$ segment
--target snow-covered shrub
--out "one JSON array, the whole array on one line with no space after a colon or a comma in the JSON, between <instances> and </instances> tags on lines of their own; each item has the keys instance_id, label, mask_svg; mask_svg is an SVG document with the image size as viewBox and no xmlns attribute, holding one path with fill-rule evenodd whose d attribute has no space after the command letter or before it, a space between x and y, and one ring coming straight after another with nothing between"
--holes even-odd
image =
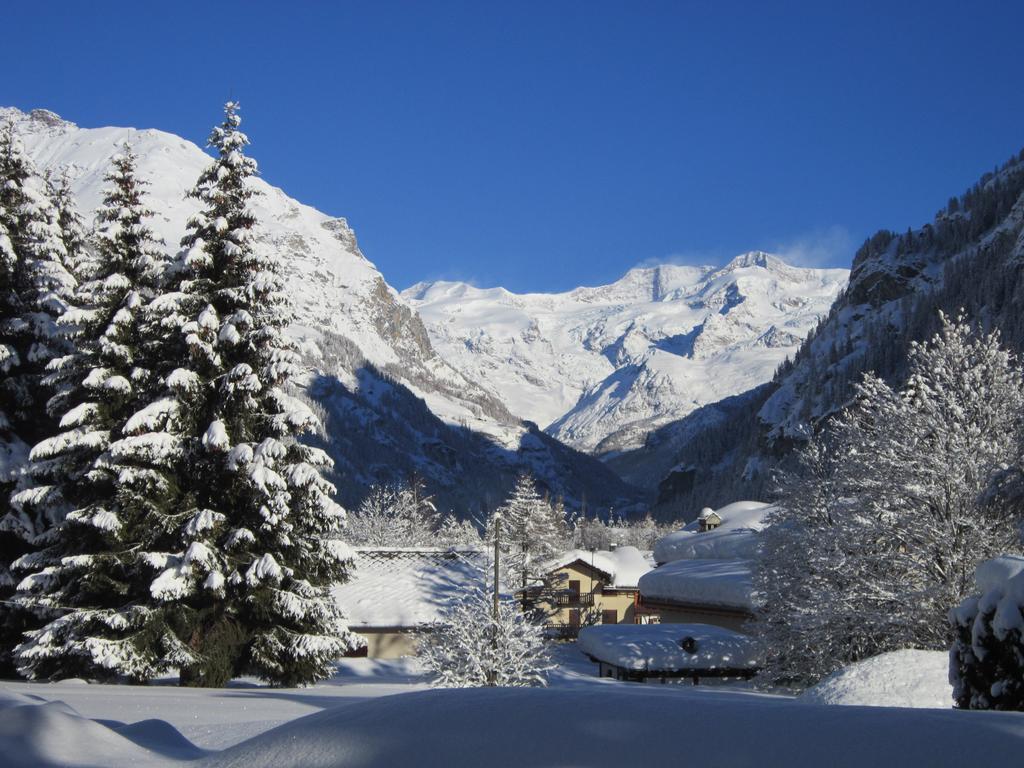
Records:
<instances>
[{"instance_id":1,"label":"snow-covered shrub","mask_svg":"<svg viewBox=\"0 0 1024 768\"><path fill-rule=\"evenodd\" d=\"M1003 557L985 563L978 568L977 580L980 594L969 597L950 612L950 621L955 635L949 658L949 676L956 705L961 708L1024 711L1024 557Z\"/></svg>"},{"instance_id":2,"label":"snow-covered shrub","mask_svg":"<svg viewBox=\"0 0 1024 768\"><path fill-rule=\"evenodd\" d=\"M518 687L546 685L545 675L550 668L542 626L533 623L519 611L515 603L503 599L499 603L497 617L493 614L493 596L483 586L470 589L464 597L449 608L444 617L421 643L420 654L425 666L433 675L434 686L443 687L472 687L489 686Z\"/></svg>"},{"instance_id":3,"label":"snow-covered shrub","mask_svg":"<svg viewBox=\"0 0 1024 768\"><path fill-rule=\"evenodd\" d=\"M438 534L441 522L431 496L425 494L422 482L415 478L411 483L373 486L359 507L349 515L347 530L348 540L355 546L397 547L425 547L438 545Z\"/></svg>"}]
</instances>

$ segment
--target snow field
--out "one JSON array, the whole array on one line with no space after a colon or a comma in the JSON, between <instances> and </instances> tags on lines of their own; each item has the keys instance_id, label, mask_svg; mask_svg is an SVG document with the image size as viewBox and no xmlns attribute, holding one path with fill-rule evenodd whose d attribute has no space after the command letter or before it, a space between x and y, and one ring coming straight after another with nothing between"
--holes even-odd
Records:
<instances>
[{"instance_id":1,"label":"snow field","mask_svg":"<svg viewBox=\"0 0 1024 768\"><path fill-rule=\"evenodd\" d=\"M911 707L935 707L946 677L942 653L903 651L868 660L833 676L799 699L755 693L726 686L641 685L592 678L594 668L572 644L559 644L553 654L559 664L545 689L427 689L415 660L346 659L334 680L305 689L269 689L239 680L228 689L181 689L170 685L136 686L90 685L80 681L0 684L0 755L5 768L65 766L160 768L188 766L300 767L487 766L491 768L542 766L586 766L616 768L639 765L778 766L917 766L1016 765L1024 748L1024 714L975 713Z\"/></svg>"}]
</instances>

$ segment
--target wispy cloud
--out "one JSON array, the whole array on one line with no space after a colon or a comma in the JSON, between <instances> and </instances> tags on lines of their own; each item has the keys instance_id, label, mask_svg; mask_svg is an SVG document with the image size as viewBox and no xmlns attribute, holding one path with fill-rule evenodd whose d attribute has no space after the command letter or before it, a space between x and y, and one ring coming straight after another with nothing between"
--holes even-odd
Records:
<instances>
[{"instance_id":1,"label":"wispy cloud","mask_svg":"<svg viewBox=\"0 0 1024 768\"><path fill-rule=\"evenodd\" d=\"M672 253L662 257L653 257L645 259L635 265L636 268L645 268L668 265L681 266L710 266L719 265L727 261L729 257L719 251L693 251L689 252L680 252Z\"/></svg>"},{"instance_id":2,"label":"wispy cloud","mask_svg":"<svg viewBox=\"0 0 1024 768\"><path fill-rule=\"evenodd\" d=\"M837 225L831 227L812 230L785 241L777 243L766 249L788 263L796 266L820 268L825 267L849 267L855 247L853 237L845 227Z\"/></svg>"}]
</instances>

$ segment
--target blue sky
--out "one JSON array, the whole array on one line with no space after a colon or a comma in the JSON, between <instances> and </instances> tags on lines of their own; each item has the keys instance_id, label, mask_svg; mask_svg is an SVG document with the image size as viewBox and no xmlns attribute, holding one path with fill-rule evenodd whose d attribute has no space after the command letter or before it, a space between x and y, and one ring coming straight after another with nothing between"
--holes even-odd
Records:
<instances>
[{"instance_id":1,"label":"blue sky","mask_svg":"<svg viewBox=\"0 0 1024 768\"><path fill-rule=\"evenodd\" d=\"M560 290L613 280L634 264L659 262L720 263L745 250L762 247L815 265L848 266L856 245L877 229L923 225L945 201L1024 146L1024 101L1018 96L1024 3L1016 2L525 2L309 2L19 3L5 7L4 63L0 104L48 108L83 126L126 125L161 128L202 143L229 95L240 100L253 151L266 179L299 200L350 220L367 255L399 289L422 279L466 279L516 290Z\"/></svg>"}]
</instances>

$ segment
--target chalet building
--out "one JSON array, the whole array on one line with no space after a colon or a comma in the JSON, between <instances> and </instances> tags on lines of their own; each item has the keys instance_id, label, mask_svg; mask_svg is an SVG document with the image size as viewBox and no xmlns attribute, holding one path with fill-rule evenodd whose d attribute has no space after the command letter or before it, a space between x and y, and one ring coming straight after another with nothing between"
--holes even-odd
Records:
<instances>
[{"instance_id":1,"label":"chalet building","mask_svg":"<svg viewBox=\"0 0 1024 768\"><path fill-rule=\"evenodd\" d=\"M715 510L705 508L694 522L658 540L653 553L659 566L640 578L636 613L641 616L657 616L662 624L708 624L734 631L744 631L754 611L752 572L758 554L760 533L774 508L764 503L743 500Z\"/></svg>"},{"instance_id":2,"label":"chalet building","mask_svg":"<svg viewBox=\"0 0 1024 768\"><path fill-rule=\"evenodd\" d=\"M634 547L622 547L612 551L572 550L545 563L543 568L549 587L536 594L536 605L547 614L546 625L552 635L564 637L575 637L582 627L597 624L633 624L643 619L636 611L639 578L654 565L649 557Z\"/></svg>"},{"instance_id":3,"label":"chalet building","mask_svg":"<svg viewBox=\"0 0 1024 768\"><path fill-rule=\"evenodd\" d=\"M486 564L486 553L476 550L459 551L429 548L355 548L355 565L349 582L333 587L334 598L347 616L349 628L368 640L364 655L376 658L393 658L416 655L419 641L443 615L444 610L479 581L479 568Z\"/></svg>"},{"instance_id":4,"label":"chalet building","mask_svg":"<svg viewBox=\"0 0 1024 768\"><path fill-rule=\"evenodd\" d=\"M655 616L661 624L707 624L735 631L744 631L745 625L753 616L752 562L744 559L695 559L675 561L658 567L641 577L635 611L638 616Z\"/></svg>"}]
</instances>

